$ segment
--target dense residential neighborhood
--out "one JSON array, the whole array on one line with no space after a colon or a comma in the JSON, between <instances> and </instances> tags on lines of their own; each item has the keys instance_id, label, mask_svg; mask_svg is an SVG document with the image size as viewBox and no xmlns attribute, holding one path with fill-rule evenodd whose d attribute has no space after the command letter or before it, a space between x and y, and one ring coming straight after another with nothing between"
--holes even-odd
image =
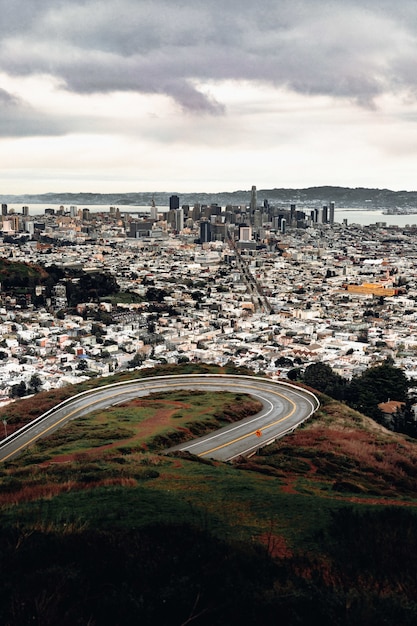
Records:
<instances>
[{"instance_id":1,"label":"dense residential neighborhood","mask_svg":"<svg viewBox=\"0 0 417 626\"><path fill-rule=\"evenodd\" d=\"M273 378L285 378L292 369L318 362L325 363L347 380L389 357L412 380L416 378L417 324L417 249L415 228L388 227L382 223L366 226L335 222L331 207L307 212L288 207L258 206L254 187L249 207L208 205L181 206L174 196L169 211L160 211L153 202L146 214L128 212L111 206L107 212L74 208L47 209L43 215L34 215L28 206L19 213L2 207L0 342L1 402L40 390L60 387L93 375L103 376L128 368L189 361L246 366ZM19 265L38 268L30 278L10 280Z\"/></svg>"}]
</instances>

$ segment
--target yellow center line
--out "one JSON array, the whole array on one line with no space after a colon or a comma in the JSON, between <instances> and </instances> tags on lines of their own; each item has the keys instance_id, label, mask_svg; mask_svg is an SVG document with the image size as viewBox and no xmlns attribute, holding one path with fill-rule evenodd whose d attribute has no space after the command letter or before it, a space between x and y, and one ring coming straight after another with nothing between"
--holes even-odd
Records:
<instances>
[{"instance_id":1,"label":"yellow center line","mask_svg":"<svg viewBox=\"0 0 417 626\"><path fill-rule=\"evenodd\" d=\"M1 459L2 463L3 462L15 455L23 449L28 447L38 439L45 436L49 431L58 427L62 422L69 421L73 415L80 411L84 411L90 407L103 401L103 397L85 405L77 408L71 411L36 435ZM167 387L176 387L189 385L196 386L192 381L175 382L163 381L163 383L144 387L146 391L154 389L158 389L162 390ZM209 381L198 381L196 385L205 385L229 387L233 388L233 383L220 381L214 383ZM124 389L107 397L107 399L113 399L119 396L125 395L135 390ZM294 405L294 409L289 415L275 423L264 427L268 428L283 420L288 418L295 411L295 404L290 401ZM279 396L286 397L276 391L267 390L269 393L273 393ZM252 389L261 391L265 391L264 387L257 387L253 386ZM250 436L245 434L241 439ZM231 444L223 444L220 448ZM211 452L219 448L214 448ZM233 441L239 441L239 438ZM200 455L207 454L207 452Z\"/></svg>"},{"instance_id":2,"label":"yellow center line","mask_svg":"<svg viewBox=\"0 0 417 626\"><path fill-rule=\"evenodd\" d=\"M14 455L19 452L24 448L29 446L38 439L42 437L52 429L58 427L61 423L65 421L69 421L73 415L80 411L83 411L88 408L103 401L103 398L92 401L85 405L77 408L66 414L61 418L46 428L26 442L9 454L1 460L6 461L9 457ZM108 398L112 399L118 396L126 394L126 390L111 395Z\"/></svg>"},{"instance_id":3,"label":"yellow center line","mask_svg":"<svg viewBox=\"0 0 417 626\"><path fill-rule=\"evenodd\" d=\"M288 414L281 418L263 427L258 427L254 430L246 434L236 438L230 441L213 448L200 454L196 455L200 457L232 445L251 436L256 435L256 432L260 430L263 431L273 427L282 422L290 418L294 413L296 409L296 404L287 398L286 398L293 406L292 410Z\"/></svg>"}]
</instances>

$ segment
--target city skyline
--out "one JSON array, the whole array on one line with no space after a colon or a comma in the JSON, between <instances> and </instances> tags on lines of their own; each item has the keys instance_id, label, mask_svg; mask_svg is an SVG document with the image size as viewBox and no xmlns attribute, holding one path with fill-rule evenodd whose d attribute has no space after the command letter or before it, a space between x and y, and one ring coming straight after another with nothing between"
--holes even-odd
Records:
<instances>
[{"instance_id":1,"label":"city skyline","mask_svg":"<svg viewBox=\"0 0 417 626\"><path fill-rule=\"evenodd\" d=\"M72 3L66 1L0 2L5 25L0 36L0 193L13 194L57 192L122 192L162 190L224 192L247 188L255 181L258 188L301 188L326 185L414 190L417 159L417 54L417 6L409 0L397 6L384 1L367 0L298 2L263 0L255 5L247 0L226 3L183 0L178 6L161 0L137 3L132 0Z\"/></svg>"}]
</instances>

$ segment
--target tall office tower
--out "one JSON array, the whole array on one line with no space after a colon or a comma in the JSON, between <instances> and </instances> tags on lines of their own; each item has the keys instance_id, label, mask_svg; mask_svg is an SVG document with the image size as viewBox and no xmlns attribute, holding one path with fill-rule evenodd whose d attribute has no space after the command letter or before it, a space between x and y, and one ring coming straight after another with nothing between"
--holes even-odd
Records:
<instances>
[{"instance_id":1,"label":"tall office tower","mask_svg":"<svg viewBox=\"0 0 417 626\"><path fill-rule=\"evenodd\" d=\"M69 207L70 211L70 216L71 218L75 218L77 216L78 212L78 210L77 206L73 205L72 205ZM84 218L83 216L83 219L87 219L89 218ZM85 209L83 210L87 210L89 209ZM61 211L61 206L60 209Z\"/></svg>"},{"instance_id":2,"label":"tall office tower","mask_svg":"<svg viewBox=\"0 0 417 626\"><path fill-rule=\"evenodd\" d=\"M328 220L330 225L333 225L334 223L335 211L335 204L334 202L330 202L329 213L329 218Z\"/></svg>"},{"instance_id":3,"label":"tall office tower","mask_svg":"<svg viewBox=\"0 0 417 626\"><path fill-rule=\"evenodd\" d=\"M202 205L201 208L201 217L206 219L210 220L211 214L211 207L207 205Z\"/></svg>"},{"instance_id":4,"label":"tall office tower","mask_svg":"<svg viewBox=\"0 0 417 626\"><path fill-rule=\"evenodd\" d=\"M209 221L204 220L200 222L200 242L202 243L206 243L211 241L211 225Z\"/></svg>"},{"instance_id":5,"label":"tall office tower","mask_svg":"<svg viewBox=\"0 0 417 626\"><path fill-rule=\"evenodd\" d=\"M256 186L252 186L251 191L251 198L250 205L251 213L255 211L257 207L257 193Z\"/></svg>"},{"instance_id":6,"label":"tall office tower","mask_svg":"<svg viewBox=\"0 0 417 626\"><path fill-rule=\"evenodd\" d=\"M184 213L183 209L177 209L175 212L175 230L179 232L181 232L184 228Z\"/></svg>"},{"instance_id":7,"label":"tall office tower","mask_svg":"<svg viewBox=\"0 0 417 626\"><path fill-rule=\"evenodd\" d=\"M176 229L176 211L174 210L169 210L166 215L167 224L173 229Z\"/></svg>"},{"instance_id":8,"label":"tall office tower","mask_svg":"<svg viewBox=\"0 0 417 626\"><path fill-rule=\"evenodd\" d=\"M88 221L90 218L90 210L88 208L84 208L82 211L82 220L84 221Z\"/></svg>"},{"instance_id":9,"label":"tall office tower","mask_svg":"<svg viewBox=\"0 0 417 626\"><path fill-rule=\"evenodd\" d=\"M20 229L19 220L19 216L17 215L10 215L9 217L9 221L10 219L12 225L12 229L16 232L18 232Z\"/></svg>"},{"instance_id":10,"label":"tall office tower","mask_svg":"<svg viewBox=\"0 0 417 626\"><path fill-rule=\"evenodd\" d=\"M24 216L28 216L29 214L29 207L27 206L23 206L22 209L22 215Z\"/></svg>"},{"instance_id":11,"label":"tall office tower","mask_svg":"<svg viewBox=\"0 0 417 626\"><path fill-rule=\"evenodd\" d=\"M24 222L24 231L30 234L30 235L34 235L34 223L35 222L28 220Z\"/></svg>"},{"instance_id":12,"label":"tall office tower","mask_svg":"<svg viewBox=\"0 0 417 626\"><path fill-rule=\"evenodd\" d=\"M1 207L1 212L2 216L6 216L8 212L7 208L8 210L7 204L2 204Z\"/></svg>"},{"instance_id":13,"label":"tall office tower","mask_svg":"<svg viewBox=\"0 0 417 626\"><path fill-rule=\"evenodd\" d=\"M155 205L154 202L151 206L150 211L150 219L157 221L158 219L158 209Z\"/></svg>"},{"instance_id":14,"label":"tall office tower","mask_svg":"<svg viewBox=\"0 0 417 626\"><path fill-rule=\"evenodd\" d=\"M210 206L210 214L213 215L220 215L221 213L221 207L216 203L211 203Z\"/></svg>"},{"instance_id":15,"label":"tall office tower","mask_svg":"<svg viewBox=\"0 0 417 626\"><path fill-rule=\"evenodd\" d=\"M268 211L270 204L269 206L269 201L268 199L264 199L263 204L264 209L267 209Z\"/></svg>"},{"instance_id":16,"label":"tall office tower","mask_svg":"<svg viewBox=\"0 0 417 626\"><path fill-rule=\"evenodd\" d=\"M201 217L201 207L199 203L195 203L192 210L192 219L195 221L199 220Z\"/></svg>"},{"instance_id":17,"label":"tall office tower","mask_svg":"<svg viewBox=\"0 0 417 626\"><path fill-rule=\"evenodd\" d=\"M281 221L281 233L284 234L286 233L286 221L284 217Z\"/></svg>"},{"instance_id":18,"label":"tall office tower","mask_svg":"<svg viewBox=\"0 0 417 626\"><path fill-rule=\"evenodd\" d=\"M169 209L171 210L175 210L179 209L180 204L179 203L179 196L175 195L171 195L169 199Z\"/></svg>"},{"instance_id":19,"label":"tall office tower","mask_svg":"<svg viewBox=\"0 0 417 626\"><path fill-rule=\"evenodd\" d=\"M257 208L254 212L253 217L253 224L255 228L260 228L262 224L262 214L260 210L258 209Z\"/></svg>"},{"instance_id":20,"label":"tall office tower","mask_svg":"<svg viewBox=\"0 0 417 626\"><path fill-rule=\"evenodd\" d=\"M252 239L252 226L242 225L239 228L239 241L251 241Z\"/></svg>"},{"instance_id":21,"label":"tall office tower","mask_svg":"<svg viewBox=\"0 0 417 626\"><path fill-rule=\"evenodd\" d=\"M291 225L295 222L296 216L296 204L291 204L290 207L290 221Z\"/></svg>"},{"instance_id":22,"label":"tall office tower","mask_svg":"<svg viewBox=\"0 0 417 626\"><path fill-rule=\"evenodd\" d=\"M327 205L323 205L322 210L322 223L326 224L327 222L328 224L328 207Z\"/></svg>"}]
</instances>

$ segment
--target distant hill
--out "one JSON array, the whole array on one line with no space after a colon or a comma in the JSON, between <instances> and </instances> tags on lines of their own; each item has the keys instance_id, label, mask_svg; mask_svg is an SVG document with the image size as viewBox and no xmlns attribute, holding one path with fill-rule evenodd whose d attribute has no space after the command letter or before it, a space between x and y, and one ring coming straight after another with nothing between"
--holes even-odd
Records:
<instances>
[{"instance_id":1,"label":"distant hill","mask_svg":"<svg viewBox=\"0 0 417 626\"><path fill-rule=\"evenodd\" d=\"M165 206L169 204L169 197L174 194L178 195L180 199L180 204L188 204L192 205L196 202L207 204L214 203L224 206L228 204L237 205L245 205L249 203L251 193L249 189L230 192L209 193L205 192L186 193L173 192L141 192L105 194L101 193L56 193L13 195L0 195L0 202L5 203L40 204L89 205L100 205L119 206L134 205L143 206L150 205L153 198L157 206ZM396 207L417 207L417 191L394 191L387 189L352 188L333 186L320 186L301 189L290 189L278 188L257 190L259 205L267 198L271 204L286 205L293 203L300 205L308 204L312 206L335 202L336 206L369 209L380 209Z\"/></svg>"}]
</instances>

